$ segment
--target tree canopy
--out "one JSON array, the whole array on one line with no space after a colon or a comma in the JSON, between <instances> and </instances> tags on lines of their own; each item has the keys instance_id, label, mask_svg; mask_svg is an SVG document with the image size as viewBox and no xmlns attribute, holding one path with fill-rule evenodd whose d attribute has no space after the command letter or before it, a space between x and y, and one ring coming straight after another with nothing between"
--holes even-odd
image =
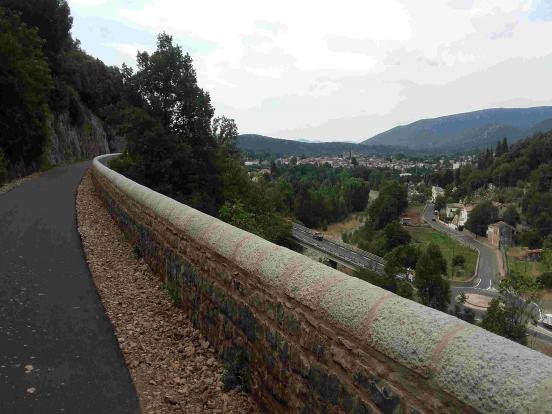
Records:
<instances>
[{"instance_id":1,"label":"tree canopy","mask_svg":"<svg viewBox=\"0 0 552 414\"><path fill-rule=\"evenodd\" d=\"M447 264L438 246L434 243L429 243L425 252L421 254L417 262L414 283L417 288L420 299L423 304L442 311L446 311L450 302L450 284L444 277L447 272Z\"/></svg>"}]
</instances>

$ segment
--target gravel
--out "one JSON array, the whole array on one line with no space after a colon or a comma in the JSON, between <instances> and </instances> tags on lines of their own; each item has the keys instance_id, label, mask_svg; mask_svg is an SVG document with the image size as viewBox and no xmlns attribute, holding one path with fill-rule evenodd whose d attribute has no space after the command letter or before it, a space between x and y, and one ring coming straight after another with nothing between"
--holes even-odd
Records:
<instances>
[{"instance_id":1,"label":"gravel","mask_svg":"<svg viewBox=\"0 0 552 414\"><path fill-rule=\"evenodd\" d=\"M108 316L112 323L122 352L138 394L142 411L146 413L259 413L258 408L249 396L236 390L224 392L222 381L223 370L212 347L192 325L183 312L173 305L157 277L151 271L145 262L134 255L132 247L110 216L96 193L91 177L91 173L87 171L78 189L76 204L78 227L89 268Z\"/></svg>"}]
</instances>

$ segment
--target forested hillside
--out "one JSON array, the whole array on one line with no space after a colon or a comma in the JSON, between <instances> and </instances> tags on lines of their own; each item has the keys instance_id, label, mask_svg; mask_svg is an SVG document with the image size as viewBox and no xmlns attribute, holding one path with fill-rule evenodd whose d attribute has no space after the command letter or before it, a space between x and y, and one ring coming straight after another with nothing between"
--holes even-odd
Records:
<instances>
[{"instance_id":1,"label":"forested hillside","mask_svg":"<svg viewBox=\"0 0 552 414\"><path fill-rule=\"evenodd\" d=\"M3 175L14 177L47 167L52 164L70 161L107 152L122 140L115 134L115 125L111 119L120 104L123 88L123 71L106 65L82 51L78 42L72 38L70 32L72 21L68 4L62 0L0 0L0 137L0 157L5 168Z\"/></svg>"},{"instance_id":2,"label":"forested hillside","mask_svg":"<svg viewBox=\"0 0 552 414\"><path fill-rule=\"evenodd\" d=\"M407 152L412 155L420 155L425 153L412 149L382 145L374 145L368 146L359 144L343 142L308 142L275 138L252 134L243 134L238 137L238 147L251 156L278 157L303 156L309 157L332 156L339 156L350 151L357 154L387 156L403 151Z\"/></svg>"},{"instance_id":3,"label":"forested hillside","mask_svg":"<svg viewBox=\"0 0 552 414\"><path fill-rule=\"evenodd\" d=\"M468 165L454 171L449 170L433 175L432 182L446 188L446 194L449 200L454 201L465 198L469 199L482 192L491 184L497 188L488 195L496 201L509 204L510 208L505 213L504 219L514 225L523 220L530 228L519 235L523 240L525 244L534 247L542 246L543 242L552 235L552 131L540 133L509 146L505 140L497 143L494 151L488 150L480 155L475 166Z\"/></svg>"},{"instance_id":4,"label":"forested hillside","mask_svg":"<svg viewBox=\"0 0 552 414\"><path fill-rule=\"evenodd\" d=\"M494 144L498 139L507 138L511 143L534 133L548 131L552 122L552 107L535 107L533 108L503 108L489 109L428 119L420 120L407 125L395 127L362 142L366 145L379 145L400 146L421 151L437 153L448 153L484 150Z\"/></svg>"}]
</instances>

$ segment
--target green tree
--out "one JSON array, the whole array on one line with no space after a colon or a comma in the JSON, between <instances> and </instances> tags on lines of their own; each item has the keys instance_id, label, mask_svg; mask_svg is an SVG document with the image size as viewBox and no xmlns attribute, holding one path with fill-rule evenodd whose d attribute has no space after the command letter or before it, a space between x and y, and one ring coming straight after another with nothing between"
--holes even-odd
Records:
<instances>
[{"instance_id":1,"label":"green tree","mask_svg":"<svg viewBox=\"0 0 552 414\"><path fill-rule=\"evenodd\" d=\"M2 101L0 108L0 149L8 161L10 170L23 172L39 168L44 161L44 151L50 132L48 124L51 115L48 106L48 99L52 83L49 66L42 52L43 41L38 37L36 29L31 29L10 12L0 8L0 94Z\"/></svg>"},{"instance_id":2,"label":"green tree","mask_svg":"<svg viewBox=\"0 0 552 414\"><path fill-rule=\"evenodd\" d=\"M465 257L462 255L455 255L452 260L452 264L453 268L462 268L463 270L465 263Z\"/></svg>"},{"instance_id":3,"label":"green tree","mask_svg":"<svg viewBox=\"0 0 552 414\"><path fill-rule=\"evenodd\" d=\"M496 220L498 213L497 207L494 207L491 201L483 201L474 207L474 208L470 213L467 221L465 227L474 233L482 236L486 235L487 227Z\"/></svg>"},{"instance_id":4,"label":"green tree","mask_svg":"<svg viewBox=\"0 0 552 414\"><path fill-rule=\"evenodd\" d=\"M406 298L413 298L413 289L405 280L397 280L394 275L382 274L377 273L368 269L363 269L355 271L354 276L365 281Z\"/></svg>"},{"instance_id":5,"label":"green tree","mask_svg":"<svg viewBox=\"0 0 552 414\"><path fill-rule=\"evenodd\" d=\"M444 196L440 195L438 195L435 200L435 205L434 203L435 210L440 211L446 207L446 200Z\"/></svg>"},{"instance_id":6,"label":"green tree","mask_svg":"<svg viewBox=\"0 0 552 414\"><path fill-rule=\"evenodd\" d=\"M402 212L408 205L406 188L402 185L394 181L386 183L380 191L378 198L371 203L368 210L370 219L375 230L383 229L388 224L397 220Z\"/></svg>"},{"instance_id":7,"label":"green tree","mask_svg":"<svg viewBox=\"0 0 552 414\"><path fill-rule=\"evenodd\" d=\"M520 221L520 216L518 212L516 207L512 205L511 205L506 208L506 209L504 213L504 218L503 216L504 221L512 226L516 226Z\"/></svg>"},{"instance_id":8,"label":"green tree","mask_svg":"<svg viewBox=\"0 0 552 414\"><path fill-rule=\"evenodd\" d=\"M442 277L446 275L447 269L447 265L438 246L434 243L430 243L427 247L426 251L422 253L417 263L414 284L418 290L420 299L423 304L445 312L450 302L450 285L448 281Z\"/></svg>"},{"instance_id":9,"label":"green tree","mask_svg":"<svg viewBox=\"0 0 552 414\"><path fill-rule=\"evenodd\" d=\"M126 131L129 155L135 159L135 174L142 183L210 214L216 215L222 203L219 174L217 167L217 139L221 139L225 145L232 144L234 131L229 120L220 120L215 122L217 137L213 136L212 123L213 110L208 93L199 88L191 57L172 43L172 37L166 34L158 35L157 50L150 55L146 52L139 53L137 57L138 68L133 80L146 112L138 109L127 110Z\"/></svg>"},{"instance_id":10,"label":"green tree","mask_svg":"<svg viewBox=\"0 0 552 414\"><path fill-rule=\"evenodd\" d=\"M399 223L395 222L387 224L384 230L385 237L386 243L386 251L390 251L396 247L402 245L410 243L411 236Z\"/></svg>"},{"instance_id":11,"label":"green tree","mask_svg":"<svg viewBox=\"0 0 552 414\"><path fill-rule=\"evenodd\" d=\"M481 323L481 327L502 336L525 345L527 344L527 336L528 324L536 324L536 315L534 314L533 303L537 302L539 297L538 284L531 278L522 274L511 272L508 277L500 282L499 287L499 295L492 300L486 314Z\"/></svg>"},{"instance_id":12,"label":"green tree","mask_svg":"<svg viewBox=\"0 0 552 414\"><path fill-rule=\"evenodd\" d=\"M11 10L18 13L25 24L29 27L38 29L38 33L41 38L45 40L41 45L46 56L55 67L57 59L63 49L69 45L71 41L70 32L72 25L72 19L67 1L63 0L0 0L0 6Z\"/></svg>"}]
</instances>

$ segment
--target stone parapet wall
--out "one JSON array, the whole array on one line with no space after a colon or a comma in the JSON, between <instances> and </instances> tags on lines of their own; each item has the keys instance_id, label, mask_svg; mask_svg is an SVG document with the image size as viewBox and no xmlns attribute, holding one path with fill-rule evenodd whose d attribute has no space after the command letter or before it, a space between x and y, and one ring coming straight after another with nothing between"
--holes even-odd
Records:
<instances>
[{"instance_id":1,"label":"stone parapet wall","mask_svg":"<svg viewBox=\"0 0 552 414\"><path fill-rule=\"evenodd\" d=\"M407 300L353 277L344 274L209 216L133 182L103 165L98 156L93 163L94 181L111 214L152 269L160 276L168 292L217 350L230 372L246 382L262 408L268 413L448 413L453 412L552 413L552 359L448 315Z\"/></svg>"}]
</instances>

